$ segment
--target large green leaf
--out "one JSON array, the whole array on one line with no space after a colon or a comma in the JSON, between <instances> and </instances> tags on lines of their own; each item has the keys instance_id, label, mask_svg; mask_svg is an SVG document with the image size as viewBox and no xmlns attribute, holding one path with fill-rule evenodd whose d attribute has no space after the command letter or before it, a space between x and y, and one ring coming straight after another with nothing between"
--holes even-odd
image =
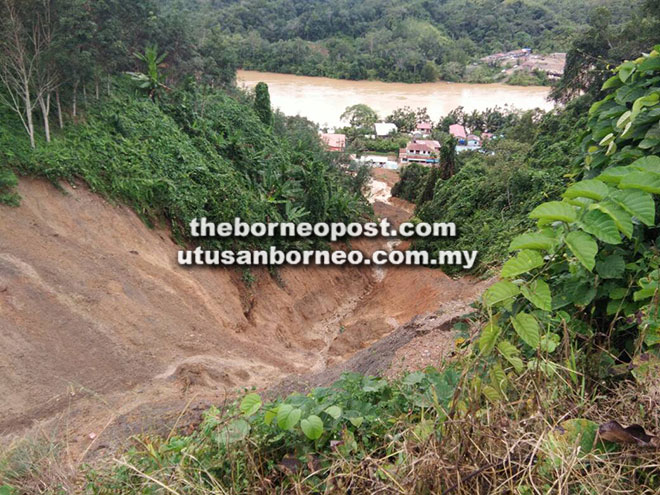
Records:
<instances>
[{"instance_id":1,"label":"large green leaf","mask_svg":"<svg viewBox=\"0 0 660 495\"><path fill-rule=\"evenodd\" d=\"M621 243L621 236L613 219L608 215L598 210L591 210L583 218L581 225L584 230L606 243L615 245Z\"/></svg>"},{"instance_id":2,"label":"large green leaf","mask_svg":"<svg viewBox=\"0 0 660 495\"><path fill-rule=\"evenodd\" d=\"M660 95L654 91L653 93L642 96L636 99L633 104L631 113L633 120L640 113L643 108L653 106L657 104L660 99Z\"/></svg>"},{"instance_id":3,"label":"large green leaf","mask_svg":"<svg viewBox=\"0 0 660 495\"><path fill-rule=\"evenodd\" d=\"M216 440L220 443L226 445L238 442L246 438L249 433L251 428L248 422L243 419L237 419L232 421L224 427L220 428L216 435Z\"/></svg>"},{"instance_id":4,"label":"large green leaf","mask_svg":"<svg viewBox=\"0 0 660 495\"><path fill-rule=\"evenodd\" d=\"M660 71L660 56L656 55L657 56L652 56L646 57L644 61L639 65L638 70L643 72L648 71Z\"/></svg>"},{"instance_id":5,"label":"large green leaf","mask_svg":"<svg viewBox=\"0 0 660 495\"><path fill-rule=\"evenodd\" d=\"M598 251L598 246L596 241L587 233L579 231L572 231L566 237L566 244L579 261L590 271L595 267L595 257Z\"/></svg>"},{"instance_id":6,"label":"large green leaf","mask_svg":"<svg viewBox=\"0 0 660 495\"><path fill-rule=\"evenodd\" d=\"M601 278L608 279L612 279L621 277L625 270L625 262L622 256L618 255L611 255L596 263L596 271Z\"/></svg>"},{"instance_id":7,"label":"large green leaf","mask_svg":"<svg viewBox=\"0 0 660 495\"><path fill-rule=\"evenodd\" d=\"M492 306L509 300L516 296L520 293L520 289L513 283L506 281L499 281L486 290L483 297L484 303L488 306Z\"/></svg>"},{"instance_id":8,"label":"large green leaf","mask_svg":"<svg viewBox=\"0 0 660 495\"><path fill-rule=\"evenodd\" d=\"M599 179L606 182L611 183L617 184L621 182L622 178L626 176L631 173L631 169L627 167L610 167L602 172L598 177Z\"/></svg>"},{"instance_id":9,"label":"large green leaf","mask_svg":"<svg viewBox=\"0 0 660 495\"><path fill-rule=\"evenodd\" d=\"M331 416L333 419L337 419L341 416L342 412L342 408L336 405L334 405L327 408L326 408L324 412Z\"/></svg>"},{"instance_id":10,"label":"large green leaf","mask_svg":"<svg viewBox=\"0 0 660 495\"><path fill-rule=\"evenodd\" d=\"M582 197L597 200L601 200L608 195L609 189L605 183L599 180L590 179L592 180L584 180L574 184L567 189L563 195L564 198L571 198Z\"/></svg>"},{"instance_id":11,"label":"large green leaf","mask_svg":"<svg viewBox=\"0 0 660 495\"><path fill-rule=\"evenodd\" d=\"M322 419L315 415L311 415L301 421L300 425L303 432L309 439L314 440L320 438L323 433L324 426Z\"/></svg>"},{"instance_id":12,"label":"large green leaf","mask_svg":"<svg viewBox=\"0 0 660 495\"><path fill-rule=\"evenodd\" d=\"M537 206L529 215L530 218L543 220L554 221L573 222L576 218L576 208L573 206L565 202L554 201L550 201Z\"/></svg>"},{"instance_id":13,"label":"large green leaf","mask_svg":"<svg viewBox=\"0 0 660 495\"><path fill-rule=\"evenodd\" d=\"M615 75L606 80L601 89L603 90L608 89L617 88L621 86L621 81L617 74ZM592 113L590 109L590 114Z\"/></svg>"},{"instance_id":14,"label":"large green leaf","mask_svg":"<svg viewBox=\"0 0 660 495\"><path fill-rule=\"evenodd\" d=\"M623 177L619 185L619 189L636 189L655 194L660 194L660 174L649 172L638 171L630 173Z\"/></svg>"},{"instance_id":15,"label":"large green leaf","mask_svg":"<svg viewBox=\"0 0 660 495\"><path fill-rule=\"evenodd\" d=\"M250 416L256 413L260 408L262 404L262 401L259 395L255 393L250 393L244 397L240 404L239 408L245 416Z\"/></svg>"},{"instance_id":16,"label":"large green leaf","mask_svg":"<svg viewBox=\"0 0 660 495\"><path fill-rule=\"evenodd\" d=\"M605 201L595 204L592 207L606 214L614 221L616 228L629 238L632 238L633 228L632 215L613 201L605 200Z\"/></svg>"},{"instance_id":17,"label":"large green leaf","mask_svg":"<svg viewBox=\"0 0 660 495\"><path fill-rule=\"evenodd\" d=\"M532 315L525 313L520 313L513 317L511 319L514 329L518 335L526 344L535 349L540 345L540 332L538 323Z\"/></svg>"},{"instance_id":18,"label":"large green leaf","mask_svg":"<svg viewBox=\"0 0 660 495\"><path fill-rule=\"evenodd\" d=\"M631 61L626 61L618 67L618 74L621 81L625 83L629 78L636 68L636 64Z\"/></svg>"},{"instance_id":19,"label":"large green leaf","mask_svg":"<svg viewBox=\"0 0 660 495\"><path fill-rule=\"evenodd\" d=\"M540 233L527 233L516 236L511 242L509 249L510 251L522 249L550 250L556 244L556 240L553 238Z\"/></svg>"},{"instance_id":20,"label":"large green leaf","mask_svg":"<svg viewBox=\"0 0 660 495\"><path fill-rule=\"evenodd\" d=\"M479 350L482 355L488 355L492 351L499 336L502 330L496 324L491 321L482 329L480 338L479 339Z\"/></svg>"},{"instance_id":21,"label":"large green leaf","mask_svg":"<svg viewBox=\"0 0 660 495\"><path fill-rule=\"evenodd\" d=\"M504 278L510 278L527 272L544 264L543 257L536 251L528 250L524 250L519 252L516 256L508 260L503 266L500 275Z\"/></svg>"},{"instance_id":22,"label":"large green leaf","mask_svg":"<svg viewBox=\"0 0 660 495\"><path fill-rule=\"evenodd\" d=\"M612 200L632 215L648 226L653 226L655 223L655 205L652 194L636 189L627 189L616 191L612 196Z\"/></svg>"},{"instance_id":23,"label":"large green leaf","mask_svg":"<svg viewBox=\"0 0 660 495\"><path fill-rule=\"evenodd\" d=\"M302 413L300 409L294 407L288 404L283 404L279 406L277 414L277 423L279 428L283 430L291 430L297 425Z\"/></svg>"},{"instance_id":24,"label":"large green leaf","mask_svg":"<svg viewBox=\"0 0 660 495\"><path fill-rule=\"evenodd\" d=\"M520 352L513 344L506 340L504 340L498 343L497 348L500 353L514 368L517 373L521 373L524 368L524 364L522 360L519 356Z\"/></svg>"},{"instance_id":25,"label":"large green leaf","mask_svg":"<svg viewBox=\"0 0 660 495\"><path fill-rule=\"evenodd\" d=\"M551 311L552 301L550 287L545 281L539 278L533 281L529 284L523 285L521 289L523 296L538 308L547 311Z\"/></svg>"},{"instance_id":26,"label":"large green leaf","mask_svg":"<svg viewBox=\"0 0 660 495\"><path fill-rule=\"evenodd\" d=\"M638 159L631 164L630 167L643 171L656 173L660 173L660 156L650 155Z\"/></svg>"}]
</instances>

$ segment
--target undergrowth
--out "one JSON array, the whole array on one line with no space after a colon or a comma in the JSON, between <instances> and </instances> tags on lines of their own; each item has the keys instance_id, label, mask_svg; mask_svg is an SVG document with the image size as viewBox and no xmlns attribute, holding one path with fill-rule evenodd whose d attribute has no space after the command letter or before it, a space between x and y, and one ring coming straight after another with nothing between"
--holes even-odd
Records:
<instances>
[{"instance_id":1,"label":"undergrowth","mask_svg":"<svg viewBox=\"0 0 660 495\"><path fill-rule=\"evenodd\" d=\"M89 470L85 484L86 493L100 494L123 493L217 493L240 494L265 493L440 493L444 494L565 493L588 494L607 493L652 494L660 488L660 467L653 452L622 447L595 439L598 425L612 418L660 428L660 417L655 409L645 408L648 397L623 382L610 390L602 386L589 390L586 379L574 386L567 372L548 373L539 367L517 376L509 373L508 401L485 401L482 390L474 380L483 370L477 366L466 372L467 368L450 367L441 372L431 368L392 380L348 374L329 387L265 403L253 392L226 407L210 409L193 435L164 437L144 436L133 438L132 445L115 463L112 469ZM457 386L462 386L460 397L455 395Z\"/></svg>"}]
</instances>

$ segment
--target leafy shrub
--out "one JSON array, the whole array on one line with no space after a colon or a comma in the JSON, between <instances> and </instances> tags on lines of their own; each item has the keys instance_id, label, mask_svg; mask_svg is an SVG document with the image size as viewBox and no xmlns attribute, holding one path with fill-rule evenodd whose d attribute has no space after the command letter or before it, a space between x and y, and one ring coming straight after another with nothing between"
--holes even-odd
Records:
<instances>
[{"instance_id":1,"label":"leafy shrub","mask_svg":"<svg viewBox=\"0 0 660 495\"><path fill-rule=\"evenodd\" d=\"M5 204L11 206L17 206L20 202L20 196L12 189L18 184L18 180L12 171L4 166L0 166L0 204Z\"/></svg>"},{"instance_id":2,"label":"leafy shrub","mask_svg":"<svg viewBox=\"0 0 660 495\"><path fill-rule=\"evenodd\" d=\"M562 200L541 203L528 216L537 221L538 230L517 236L511 241L510 250L517 253L502 266L501 280L484 293L484 303L490 316L478 343L484 357L496 351L506 365L520 372L525 357L528 366L538 366L538 353L551 356L543 368L551 372L559 360L566 368L575 370L574 351L582 348L599 361L585 369L587 375L598 375L603 371L602 362L627 362L644 349L657 357L660 341L660 318L658 299L660 279L656 195L660 194L660 91L656 84L660 70L660 44L648 55L621 65L603 87L609 94L590 108L588 127L582 143L584 153L580 168L575 170L575 181L564 191ZM563 357L552 357L560 346L565 350Z\"/></svg>"},{"instance_id":3,"label":"leafy shrub","mask_svg":"<svg viewBox=\"0 0 660 495\"><path fill-rule=\"evenodd\" d=\"M128 451L120 466L112 472L89 477L88 488L93 493L134 493L138 486L145 494L164 483L179 493L201 493L212 488L234 493L251 493L266 480L278 486L281 492L287 492L298 479L307 490L323 492L326 478L332 474L331 466L343 459L380 459L397 458L404 443L421 443L440 436L460 374L452 368L440 372L431 368L423 372L415 372L395 381L349 373L329 387L317 388L305 395L293 394L281 400L264 403L258 394L250 393L222 410L214 407L206 412L202 423L193 435L166 438L150 437L142 438L135 448ZM278 476L277 471L283 469L292 477Z\"/></svg>"},{"instance_id":4,"label":"leafy shrub","mask_svg":"<svg viewBox=\"0 0 660 495\"><path fill-rule=\"evenodd\" d=\"M415 202L419 196L424 185L430 168L428 167L413 163L402 168L399 173L400 177L399 181L393 186L391 192L393 196L401 198L411 202Z\"/></svg>"}]
</instances>

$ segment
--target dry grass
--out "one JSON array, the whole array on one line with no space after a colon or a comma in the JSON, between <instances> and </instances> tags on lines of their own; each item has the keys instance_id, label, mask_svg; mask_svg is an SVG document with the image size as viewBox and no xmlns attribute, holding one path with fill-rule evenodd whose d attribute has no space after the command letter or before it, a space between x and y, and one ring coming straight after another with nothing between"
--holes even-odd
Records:
<instances>
[{"instance_id":1,"label":"dry grass","mask_svg":"<svg viewBox=\"0 0 660 495\"><path fill-rule=\"evenodd\" d=\"M454 418L444 422L439 434L421 442L412 425L384 438L381 444L360 456L342 456L337 449L328 449L308 457L307 463L281 461L277 467L267 467L265 446L249 441L228 456L241 456L241 467L227 479L216 479L207 467L196 461L197 451L188 451L178 466L163 466L160 470L144 472L130 455L114 460L115 466L120 465L132 475L118 480L116 472L97 465L99 493L144 493L183 494L310 494L314 493L475 495L482 494L580 494L657 495L660 491L660 452L635 446L622 447L613 452L593 451L585 454L577 441L557 449L549 439L567 419L584 418L600 423L614 419L623 424L639 423L651 434L660 433L660 416L656 403L633 382L623 382L608 389L601 385L597 393L586 394L564 382L539 382L538 376L526 373L512 385L516 397L532 397L485 405L465 400L466 408L458 408ZM61 464L62 453L47 436L15 442L0 455L0 476L20 490L16 493L75 493L84 489L73 482L80 474ZM138 450L156 445L157 439L134 439Z\"/></svg>"},{"instance_id":2,"label":"dry grass","mask_svg":"<svg viewBox=\"0 0 660 495\"><path fill-rule=\"evenodd\" d=\"M21 438L16 438L0 446L0 488L4 484L13 487L16 494L49 494L74 493L77 474L75 467L69 462L68 457L57 439L57 433L38 430Z\"/></svg>"}]
</instances>

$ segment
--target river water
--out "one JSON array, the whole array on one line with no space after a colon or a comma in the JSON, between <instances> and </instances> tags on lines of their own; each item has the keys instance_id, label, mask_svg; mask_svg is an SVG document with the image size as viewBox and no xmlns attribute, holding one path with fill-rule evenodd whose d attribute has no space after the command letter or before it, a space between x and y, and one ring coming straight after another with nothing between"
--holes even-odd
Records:
<instances>
[{"instance_id":1,"label":"river water","mask_svg":"<svg viewBox=\"0 0 660 495\"><path fill-rule=\"evenodd\" d=\"M340 124L340 117L346 107L359 103L364 103L375 109L383 119L396 108L407 106L414 108L426 107L431 118L435 121L458 106L463 106L467 111L481 110L498 105L502 107L506 105L525 110L534 108L551 109L554 105L546 99L550 89L546 87L533 86L525 87L500 84L475 84L442 82L430 83L390 83L375 81L351 81L326 78L239 70L237 76L239 86L253 87L260 81L268 83L272 105L288 115L302 115L319 124L333 127Z\"/></svg>"}]
</instances>

